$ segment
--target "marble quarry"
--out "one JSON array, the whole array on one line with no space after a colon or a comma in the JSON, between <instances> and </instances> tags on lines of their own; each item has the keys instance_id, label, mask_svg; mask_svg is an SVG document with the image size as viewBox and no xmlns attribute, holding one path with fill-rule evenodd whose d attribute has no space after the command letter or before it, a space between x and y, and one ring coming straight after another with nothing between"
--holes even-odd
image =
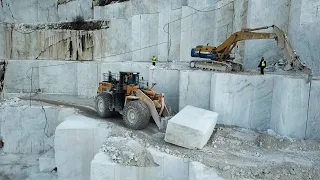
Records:
<instances>
[{"instance_id":1,"label":"marble quarry","mask_svg":"<svg viewBox=\"0 0 320 180\"><path fill-rule=\"evenodd\" d=\"M169 121L164 141L190 149L201 149L208 141L217 123L262 131L272 131L281 136L296 139L320 139L320 60L319 42L320 36L319 0L169 0L132 0L102 5L96 0L0 0L0 60L8 60L3 89L0 93L0 137L4 144L0 154L27 154L39 155L39 171L48 173L57 168L57 180L94 180L105 179L192 180L221 179L216 170L192 159L179 157L168 149L161 150L145 142L146 148L157 165L148 167L125 166L115 162L100 149L108 137L119 134L127 136L125 128L119 126L119 132L114 133L115 124L104 120L91 118L78 114L75 109L41 103L20 100L16 97L26 96L39 92L45 95L70 95L88 99L96 96L98 83L104 79L103 73L125 71L139 72L145 87L156 83L154 90L165 94L165 101L172 107L173 113L177 115ZM256 70L261 57L265 58L268 65L274 64L284 57L274 40L254 40L239 42L231 53L236 62L243 63L245 71L240 73L213 72L191 69L188 64L195 59L190 56L191 49L198 45L207 45L218 46L233 33L245 28L254 28L273 25L283 29L303 63L312 69L313 75L312 81L308 83L304 74L293 72L274 71L261 76ZM156 56L158 60L155 67L151 66L151 56ZM66 23L76 23L66 28L55 28ZM98 29L96 22L104 22ZM89 25L78 29L81 23Z\"/></svg>"}]
</instances>

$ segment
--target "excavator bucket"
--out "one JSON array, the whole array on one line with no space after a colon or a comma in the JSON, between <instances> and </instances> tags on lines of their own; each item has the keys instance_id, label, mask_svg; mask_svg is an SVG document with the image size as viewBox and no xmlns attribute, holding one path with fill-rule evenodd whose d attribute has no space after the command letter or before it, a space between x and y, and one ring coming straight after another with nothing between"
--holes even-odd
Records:
<instances>
[{"instance_id":1,"label":"excavator bucket","mask_svg":"<svg viewBox=\"0 0 320 180\"><path fill-rule=\"evenodd\" d=\"M311 69L306 66L301 60L300 58L296 53L292 46L288 40L286 35L283 30L282 30L276 26L274 26L274 33L275 33L277 37L276 42L277 40L277 46L282 50L287 61L284 67L284 70L287 71L293 69L297 71L300 71L308 75L308 81L307 79L308 84L310 82L312 77L312 73Z\"/></svg>"},{"instance_id":2,"label":"excavator bucket","mask_svg":"<svg viewBox=\"0 0 320 180\"><path fill-rule=\"evenodd\" d=\"M161 105L161 109L159 113L158 112L153 101L145 94L139 89L135 89L135 95L140 98L140 100L147 104L151 113L151 115L154 120L160 131L165 131L166 129L167 123L170 118L170 113L168 109L166 104L164 102L164 98L162 98ZM165 117L161 117L161 115L163 116Z\"/></svg>"}]
</instances>

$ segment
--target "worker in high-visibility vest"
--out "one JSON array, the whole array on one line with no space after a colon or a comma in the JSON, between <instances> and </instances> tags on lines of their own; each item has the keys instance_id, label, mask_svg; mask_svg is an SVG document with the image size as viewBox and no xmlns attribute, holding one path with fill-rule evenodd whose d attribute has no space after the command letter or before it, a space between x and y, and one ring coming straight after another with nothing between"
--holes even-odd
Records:
<instances>
[{"instance_id":1,"label":"worker in high-visibility vest","mask_svg":"<svg viewBox=\"0 0 320 180\"><path fill-rule=\"evenodd\" d=\"M154 55L152 58L152 63L154 67L155 65L155 64L157 60L157 59Z\"/></svg>"},{"instance_id":2,"label":"worker in high-visibility vest","mask_svg":"<svg viewBox=\"0 0 320 180\"><path fill-rule=\"evenodd\" d=\"M266 60L265 62L264 58L263 56L260 62L258 67L260 67L261 74L264 75L264 69L266 66Z\"/></svg>"}]
</instances>

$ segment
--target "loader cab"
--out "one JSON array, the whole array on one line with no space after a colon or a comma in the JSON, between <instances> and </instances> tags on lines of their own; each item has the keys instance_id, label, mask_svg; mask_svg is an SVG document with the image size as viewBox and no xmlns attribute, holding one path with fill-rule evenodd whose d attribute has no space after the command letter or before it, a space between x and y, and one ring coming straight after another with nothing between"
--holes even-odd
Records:
<instances>
[{"instance_id":1,"label":"loader cab","mask_svg":"<svg viewBox=\"0 0 320 180\"><path fill-rule=\"evenodd\" d=\"M120 81L122 84L129 85L139 85L139 73L135 72L120 72Z\"/></svg>"}]
</instances>

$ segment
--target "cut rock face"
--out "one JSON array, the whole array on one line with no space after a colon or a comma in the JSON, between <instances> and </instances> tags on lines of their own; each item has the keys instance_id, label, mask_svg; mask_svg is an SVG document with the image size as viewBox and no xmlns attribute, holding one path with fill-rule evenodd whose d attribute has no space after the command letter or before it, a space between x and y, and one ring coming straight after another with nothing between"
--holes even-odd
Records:
<instances>
[{"instance_id":1,"label":"cut rock face","mask_svg":"<svg viewBox=\"0 0 320 180\"><path fill-rule=\"evenodd\" d=\"M116 163L126 166L131 166L146 167L157 166L154 162L152 155L140 144L136 141L133 140L129 138L119 137L110 137L102 147L102 151L108 153L111 159Z\"/></svg>"},{"instance_id":2,"label":"cut rock face","mask_svg":"<svg viewBox=\"0 0 320 180\"><path fill-rule=\"evenodd\" d=\"M168 124L165 136L165 141L170 143L190 149L202 149L209 139L212 134L218 118L218 113L191 106L187 106L178 113L178 114L171 119Z\"/></svg>"}]
</instances>

